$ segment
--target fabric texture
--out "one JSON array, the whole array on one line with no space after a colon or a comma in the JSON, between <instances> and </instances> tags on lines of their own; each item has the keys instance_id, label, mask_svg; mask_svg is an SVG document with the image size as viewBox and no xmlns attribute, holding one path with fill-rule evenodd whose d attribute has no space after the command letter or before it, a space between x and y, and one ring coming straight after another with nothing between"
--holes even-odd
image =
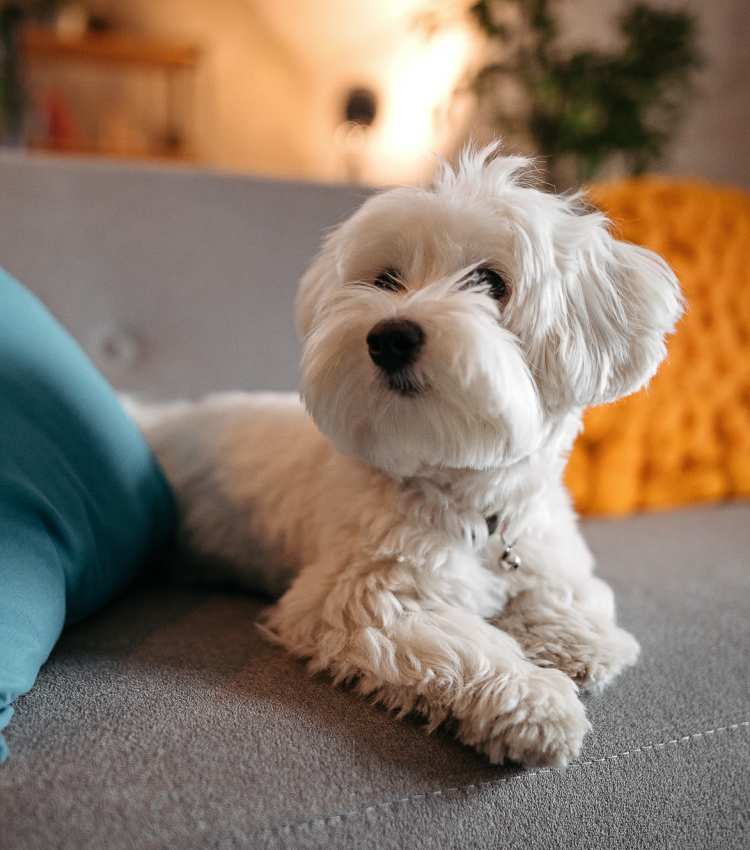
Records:
<instances>
[{"instance_id":1,"label":"fabric texture","mask_svg":"<svg viewBox=\"0 0 750 850\"><path fill-rule=\"evenodd\" d=\"M125 414L111 389L72 340L35 297L0 269L0 731L9 723L15 697L29 690L65 624L86 617L120 592L155 547L168 536L174 521L172 498L164 479L140 432ZM0 733L0 761L8 754Z\"/></svg>"},{"instance_id":2,"label":"fabric texture","mask_svg":"<svg viewBox=\"0 0 750 850\"><path fill-rule=\"evenodd\" d=\"M583 430L570 459L566 477L578 509L585 514L622 514L641 509L660 509L672 506L750 496L750 195L741 191L694 182L654 177L621 181L594 187L592 199L610 215L621 238L644 245L662 255L672 266L682 284L688 309L669 342L669 356L647 389L616 404L594 408L587 413Z\"/></svg>"},{"instance_id":3,"label":"fabric texture","mask_svg":"<svg viewBox=\"0 0 750 850\"><path fill-rule=\"evenodd\" d=\"M585 523L584 532L598 558L600 574L615 588L621 622L642 642L642 660L601 694L585 697L593 727L579 759L565 771L496 768L442 732L427 737L414 723L401 721L321 677L311 678L302 664L263 640L254 625L264 603L242 594L152 586L139 588L97 616L67 630L33 691L22 699L12 728L13 769L0 771L0 846L20 850L108 848L114 850L267 848L458 848L585 848L614 850L640 848L746 848L750 843L750 674L748 670L750 505L737 504Z\"/></svg>"}]
</instances>

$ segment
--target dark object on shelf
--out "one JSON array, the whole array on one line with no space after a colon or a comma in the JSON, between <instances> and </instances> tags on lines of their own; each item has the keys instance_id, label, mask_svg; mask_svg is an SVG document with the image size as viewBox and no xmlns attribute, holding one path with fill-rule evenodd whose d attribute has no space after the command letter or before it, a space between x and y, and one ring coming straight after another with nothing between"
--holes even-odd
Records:
<instances>
[{"instance_id":1,"label":"dark object on shelf","mask_svg":"<svg viewBox=\"0 0 750 850\"><path fill-rule=\"evenodd\" d=\"M573 162L573 181L590 180L610 156L621 155L629 172L641 173L660 159L688 104L695 70L701 65L696 18L684 11L657 10L644 3L631 3L619 20L622 47L610 52L587 50L567 53L558 46L558 25L551 9L556 0L480 0L471 7L471 16L502 58L483 66L470 81L470 88L487 109L492 126L508 136L526 135L548 161L553 178L566 159ZM506 82L522 88L528 107L506 110L497 90ZM511 5L521 11L517 21L508 24L501 14Z\"/></svg>"},{"instance_id":2,"label":"dark object on shelf","mask_svg":"<svg viewBox=\"0 0 750 850\"><path fill-rule=\"evenodd\" d=\"M371 89L363 87L357 87L349 90L346 96L344 111L345 120L350 123L366 127L370 126L374 123L377 113L377 99L375 94Z\"/></svg>"},{"instance_id":3,"label":"dark object on shelf","mask_svg":"<svg viewBox=\"0 0 750 850\"><path fill-rule=\"evenodd\" d=\"M88 27L89 32L93 34L100 34L112 31L113 25L110 19L100 15L93 14L89 16Z\"/></svg>"}]
</instances>

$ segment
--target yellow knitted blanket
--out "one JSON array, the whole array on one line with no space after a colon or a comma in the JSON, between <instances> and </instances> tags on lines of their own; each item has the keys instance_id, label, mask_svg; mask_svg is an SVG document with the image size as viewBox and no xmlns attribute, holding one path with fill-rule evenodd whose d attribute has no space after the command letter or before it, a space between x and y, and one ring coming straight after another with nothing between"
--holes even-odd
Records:
<instances>
[{"instance_id":1,"label":"yellow knitted blanket","mask_svg":"<svg viewBox=\"0 0 750 850\"><path fill-rule=\"evenodd\" d=\"M585 417L585 427L571 455L566 478L579 511L585 514L618 514L750 495L750 196L737 190L689 181L650 177L594 186L591 199L608 213L620 238L647 246L662 255L676 271L687 300L687 312L669 343L669 356L648 388L620 402L590 410Z\"/></svg>"}]
</instances>

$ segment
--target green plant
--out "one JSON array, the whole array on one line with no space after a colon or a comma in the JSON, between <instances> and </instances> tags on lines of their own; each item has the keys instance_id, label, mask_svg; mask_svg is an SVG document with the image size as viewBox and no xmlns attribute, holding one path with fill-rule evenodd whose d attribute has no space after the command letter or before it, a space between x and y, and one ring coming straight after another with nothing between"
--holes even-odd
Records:
<instances>
[{"instance_id":1,"label":"green plant","mask_svg":"<svg viewBox=\"0 0 750 850\"><path fill-rule=\"evenodd\" d=\"M22 24L28 19L44 20L52 16L58 0L17 0L17 2L7 2L0 0L0 143L18 143L22 138L27 105L22 56L19 39Z\"/></svg>"},{"instance_id":2,"label":"green plant","mask_svg":"<svg viewBox=\"0 0 750 850\"><path fill-rule=\"evenodd\" d=\"M556 0L480 0L472 5L469 13L499 58L482 66L468 82L493 127L510 136L526 135L540 154L547 158L553 179L563 161L574 162L574 181L590 180L612 155L621 155L629 172L640 173L659 161L683 115L693 88L694 72L702 64L697 45L697 21L688 12L651 9L646 3L633 3L619 19L620 48L609 53L595 50L564 51L559 45L558 24L552 9ZM502 105L507 84L520 86L524 97L509 107Z\"/></svg>"},{"instance_id":3,"label":"green plant","mask_svg":"<svg viewBox=\"0 0 750 850\"><path fill-rule=\"evenodd\" d=\"M22 81L18 43L18 34L24 11L18 4L0 4L0 142L17 140L21 133L25 108L25 96Z\"/></svg>"}]
</instances>

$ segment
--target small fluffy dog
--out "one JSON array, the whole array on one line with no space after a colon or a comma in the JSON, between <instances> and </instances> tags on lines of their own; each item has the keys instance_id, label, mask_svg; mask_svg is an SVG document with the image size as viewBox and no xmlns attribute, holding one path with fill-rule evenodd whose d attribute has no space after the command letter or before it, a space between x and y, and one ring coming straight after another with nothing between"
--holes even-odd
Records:
<instances>
[{"instance_id":1,"label":"small fluffy dog","mask_svg":"<svg viewBox=\"0 0 750 850\"><path fill-rule=\"evenodd\" d=\"M450 718L460 740L499 762L561 766L577 755L589 725L578 689L603 686L638 658L638 642L616 624L612 591L592 574L593 564L562 483L563 468L586 406L613 401L645 386L665 354L665 340L682 310L676 277L655 253L613 239L604 216L585 207L577 196L553 196L528 185L526 159L498 156L495 146L464 152L456 169L445 166L432 189L400 188L377 194L330 234L302 281L297 303L298 328L303 339L302 394L309 416L295 396L239 393L156 407L132 406L178 495L184 542L202 574L283 595L264 620L266 632L288 651L401 713L420 712L431 729Z\"/></svg>"}]
</instances>

